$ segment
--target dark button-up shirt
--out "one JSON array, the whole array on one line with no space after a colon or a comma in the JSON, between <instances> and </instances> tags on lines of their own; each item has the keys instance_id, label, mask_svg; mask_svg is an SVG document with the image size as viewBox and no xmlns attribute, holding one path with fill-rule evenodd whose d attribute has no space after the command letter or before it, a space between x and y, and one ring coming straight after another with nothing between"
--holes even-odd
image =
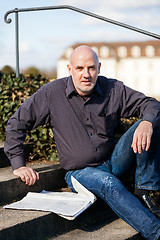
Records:
<instances>
[{"instance_id":1,"label":"dark button-up shirt","mask_svg":"<svg viewBox=\"0 0 160 240\"><path fill-rule=\"evenodd\" d=\"M43 86L34 94L30 98L24 102L16 112L10 119L6 130L7 134L5 145L5 151L12 164L13 170L25 165L23 153L23 143L25 138L26 130L34 129L35 127L49 123L53 131L61 165L65 170L78 169L88 166L95 166L100 164L109 157L115 145L114 132L121 117L128 117L137 115L144 120L150 121L153 125L155 127L160 124L160 103L153 98L149 98L142 94L127 87L121 82L114 79L108 79L99 75L95 88L93 92L86 101L76 92L72 82L72 77L68 77L56 80Z\"/></svg>"}]
</instances>

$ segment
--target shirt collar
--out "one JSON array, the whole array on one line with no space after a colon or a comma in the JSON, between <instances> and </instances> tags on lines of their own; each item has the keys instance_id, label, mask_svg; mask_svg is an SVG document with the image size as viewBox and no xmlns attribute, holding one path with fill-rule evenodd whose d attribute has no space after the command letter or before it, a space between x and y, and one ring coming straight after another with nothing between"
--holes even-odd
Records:
<instances>
[{"instance_id":1,"label":"shirt collar","mask_svg":"<svg viewBox=\"0 0 160 240\"><path fill-rule=\"evenodd\" d=\"M66 97L67 97L73 93L74 92L76 92L77 93L75 88L73 84L72 78L71 75L68 79L67 84L66 93ZM95 87L95 91L100 95L103 96L102 87L101 89L100 80L98 76L97 82Z\"/></svg>"},{"instance_id":2,"label":"shirt collar","mask_svg":"<svg viewBox=\"0 0 160 240\"><path fill-rule=\"evenodd\" d=\"M68 79L67 83L66 92L66 97L68 97L71 93L76 92L76 91L73 84L72 78L71 75Z\"/></svg>"}]
</instances>

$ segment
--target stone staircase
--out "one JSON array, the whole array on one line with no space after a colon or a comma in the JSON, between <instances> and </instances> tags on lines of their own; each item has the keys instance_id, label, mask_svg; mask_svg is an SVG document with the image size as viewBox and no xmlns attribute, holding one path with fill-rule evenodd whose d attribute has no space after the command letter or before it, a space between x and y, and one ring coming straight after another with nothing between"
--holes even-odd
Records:
<instances>
[{"instance_id":1,"label":"stone staircase","mask_svg":"<svg viewBox=\"0 0 160 240\"><path fill-rule=\"evenodd\" d=\"M30 191L40 192L44 189L49 191L66 190L66 185L64 178L65 173L59 164L44 163L31 164L31 167L38 171L41 179L34 185L29 187L24 184L20 179L13 175L11 167L1 164L0 173L0 240L44 240L55 239L59 240L72 239L94 239L104 240L102 239L113 240L135 239L137 240L142 239L137 232L117 217L107 205L99 199L88 209L73 221L66 220L53 213L48 212L4 209L3 206L9 203L22 198Z\"/></svg>"}]
</instances>

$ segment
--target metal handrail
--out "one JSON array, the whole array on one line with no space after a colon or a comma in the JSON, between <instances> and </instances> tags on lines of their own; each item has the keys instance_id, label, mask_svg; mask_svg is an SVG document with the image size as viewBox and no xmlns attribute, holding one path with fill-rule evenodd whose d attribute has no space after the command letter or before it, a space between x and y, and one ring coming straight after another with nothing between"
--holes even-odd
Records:
<instances>
[{"instance_id":1,"label":"metal handrail","mask_svg":"<svg viewBox=\"0 0 160 240\"><path fill-rule=\"evenodd\" d=\"M22 8L20 9L16 8L12 10L7 11L4 16L4 21L9 24L10 22L11 24L12 20L11 18L8 18L8 15L12 13L15 13L15 27L16 45L16 76L19 76L19 38L18 19L18 13L21 12L40 11L48 10L65 9L74 10L72 11L78 12L82 14L87 15L89 16L100 20L126 28L130 30L135 31L148 36L155 38L160 40L160 35L132 26L127 24L110 19L93 13L76 7L68 5L61 5L57 6L40 7L32 8Z\"/></svg>"}]
</instances>

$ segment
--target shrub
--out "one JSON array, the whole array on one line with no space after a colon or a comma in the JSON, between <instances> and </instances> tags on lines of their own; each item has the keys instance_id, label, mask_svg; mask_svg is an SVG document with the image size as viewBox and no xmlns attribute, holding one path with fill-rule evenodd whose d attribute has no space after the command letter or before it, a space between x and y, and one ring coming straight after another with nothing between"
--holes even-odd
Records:
<instances>
[{"instance_id":1,"label":"shrub","mask_svg":"<svg viewBox=\"0 0 160 240\"><path fill-rule=\"evenodd\" d=\"M1 71L5 74L9 74L14 73L14 69L10 66L9 65L5 65L2 69Z\"/></svg>"},{"instance_id":2,"label":"shrub","mask_svg":"<svg viewBox=\"0 0 160 240\"><path fill-rule=\"evenodd\" d=\"M21 75L17 78L14 73L9 75L6 75L1 72L0 75L0 138L3 142L5 139L5 131L7 123L9 119L23 102L43 85L50 81L39 74L36 78L32 75ZM32 149L29 155L29 160L35 160L45 158L45 160L58 160L56 147L53 134L51 130L47 124L46 126L41 126L27 133L26 139L26 143L32 143Z\"/></svg>"}]
</instances>

